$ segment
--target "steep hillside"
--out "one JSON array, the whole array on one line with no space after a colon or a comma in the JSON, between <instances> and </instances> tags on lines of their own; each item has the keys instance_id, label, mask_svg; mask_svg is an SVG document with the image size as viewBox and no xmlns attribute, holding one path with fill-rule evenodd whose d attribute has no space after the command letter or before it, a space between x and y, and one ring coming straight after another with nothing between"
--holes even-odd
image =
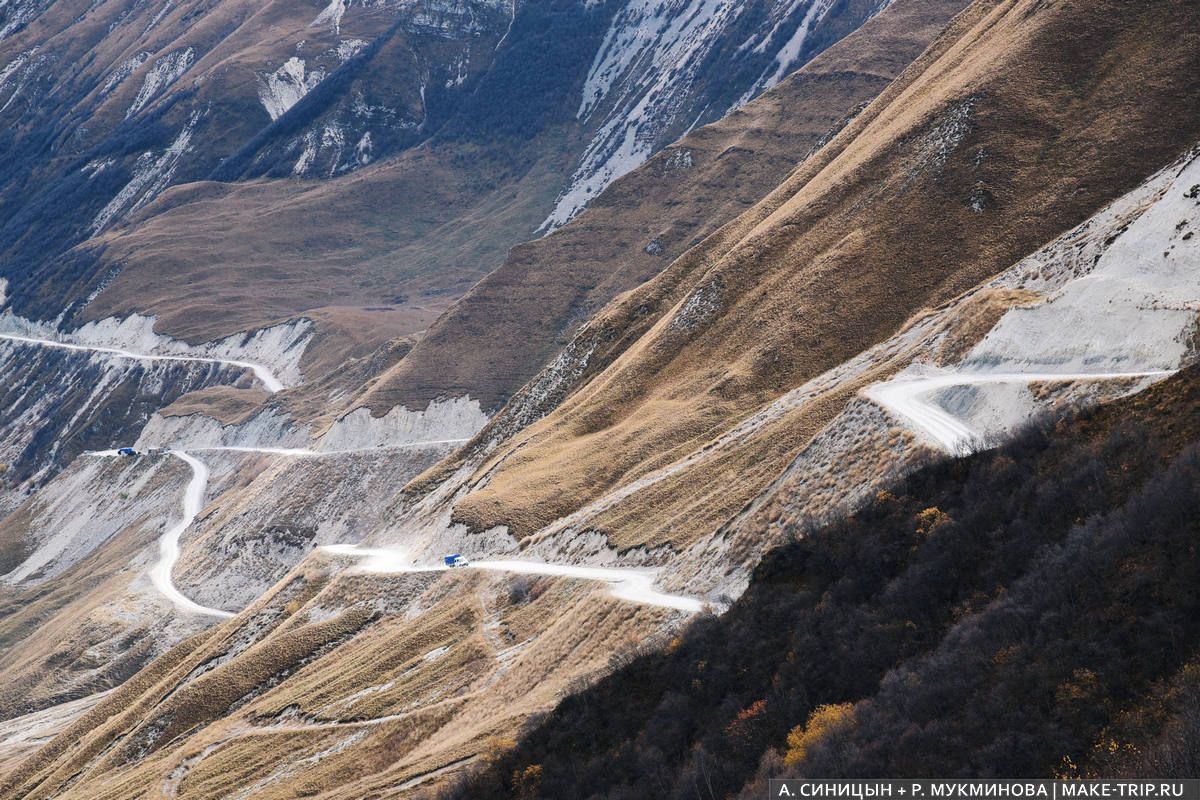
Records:
<instances>
[{"instance_id":1,"label":"steep hillside","mask_svg":"<svg viewBox=\"0 0 1200 800\"><path fill-rule=\"evenodd\" d=\"M291 392L254 401L317 431L352 409L357 390L404 355L425 330L518 242L564 223L606 186L683 133L739 107L884 8L878 0L734 3L547 0L295 4L99 3L21 1L0 7L0 278L0 335L35 331L42 340L77 342L100 328L104 346L139 355L226 348L301 328ZM5 347L5 370L22 370L21 386L51 385L64 394L61 407L36 406L23 388L10 394L0 422L18 492L34 476L43 481L81 450L135 440L146 417L183 396L196 413L222 417L226 405L245 407L252 396L203 391L241 380L230 370L198 374L147 383L116 362L81 385L79 368L43 358L41 371L12 362L26 352ZM448 392L437 390L402 399L415 411ZM137 396L131 411L116 413L113 398ZM528 363L509 390L537 368Z\"/></svg>"},{"instance_id":2,"label":"steep hillside","mask_svg":"<svg viewBox=\"0 0 1200 800\"><path fill-rule=\"evenodd\" d=\"M209 181L168 188L120 225L73 249L71 259L122 257L125 266L82 313L157 291L156 317L37 324L1 305L6 354L57 348L44 365L74 377L72 387L18 367L10 408L63 404L44 424L144 453L82 452L69 464L32 462L0 537L0 797L407 797L477 770L492 792L563 797L590 775L609 797L637 796L645 784L691 792L705 771L731 797L771 771L790 731L824 773L816 733L836 722L836 757L859 772L925 773L938 731L954 739L945 762L966 773L987 759L1039 773L1090 748L1108 721L1166 720L1195 653L1194 607L1185 548L1192 492L1200 249L1200 9L1191 1L898 0L894 3L545 3L514 4L509 27L459 102L420 143L328 181L277 177L268 142ZM498 247L516 218L551 235L521 247L424 335L396 333L452 303L439 262ZM348 5L342 15L400 13L391 43L455 4ZM372 237L318 243L349 210L376 215ZM106 428L107 391L136 388L147 400ZM268 239L294 262L273 265L253 227L268 216L291 231ZM435 301L369 303L390 278ZM195 378L152 413L151 382L177 380ZM1070 597L1033 590L1048 568L1069 578ZM1035 695L1030 716L1004 715L1021 686ZM695 115L734 105L741 111L688 133ZM413 221L387 217L390 192L402 193ZM1003 616L1014 603L1037 624L1010 631ZM842 39L786 81L786 64ZM996 451L1032 420L1061 420ZM971 703L987 701L987 729L972 725ZM687 133L654 157L644 142ZM293 322L214 339L271 318ZM581 213L572 198L608 184ZM944 663L978 667L943 681ZM1178 648L1130 646L1140 635ZM615 692L610 714L590 701Z\"/></svg>"},{"instance_id":3,"label":"steep hillside","mask_svg":"<svg viewBox=\"0 0 1200 800\"><path fill-rule=\"evenodd\" d=\"M266 325L308 311L343 306L385 306L407 311L389 336L414 332L501 261L504 251L544 223L561 225L605 186L685 131L746 102L880 10L880 0L731 3L540 0L458 0L430 4L409 2L251 5L233 0L211 7L167 1L129 8L120 3L27 3L7 4L0 42L0 114L15 123L5 129L0 254L14 312L66 326L134 311L158 315L159 331L196 342ZM242 282L240 295L226 288L234 275Z\"/></svg>"},{"instance_id":4,"label":"steep hillside","mask_svg":"<svg viewBox=\"0 0 1200 800\"><path fill-rule=\"evenodd\" d=\"M39 510L81 487L75 466L55 480L53 467L82 451L118 445L184 448L210 471L178 560L167 567L184 598L213 610L235 612L251 604L319 546L360 541L388 522L388 496L485 423L475 400L436 400L423 415L398 406L376 419L364 407L342 416L338 400L409 346L398 342L385 356L338 363L339 348L328 342L330 328L340 323L362 352L378 334L357 330L385 311L369 308L357 319L345 308L314 314L315 330L304 323L243 341L241 337L196 349L152 334L145 317L117 326L103 321L75 335L74 373L20 359L29 386L14 387L15 408L28 408L37 385L70 385L71 423L89 437L44 425L42 439L71 442L72 451L46 453L38 440L25 444L18 466L37 480L13 485L25 493L41 487L12 518L5 595L16 606L50 594L57 600L32 604L37 614L11 618L19 638L60 639L66 629L88 658L62 658L57 669L45 670L53 653L20 648L24 661L0 674L0 689L27 698L9 713L30 711L79 695L79 685L104 686L126 663L103 648L152 620L187 616L188 608L165 608L145 596L154 589L136 575L125 575L102 596L84 591L80 579L37 573L30 563L54 559L58 540L44 541L58 518ZM698 154L686 176L707 175L692 186L687 216L706 230L756 199L847 112L879 92L962 3L903 0L821 60L821 68L770 92L732 120L701 129L687 143ZM265 300L290 303L272 271L223 287L229 302L174 258L216 261L239 245L279 257L259 239L214 240L194 215L203 206L232 225L246 209L225 201L240 194L275 191L269 180L233 186L210 183L168 191L133 223L100 238L110 254L126 246L158 271L138 278L140 296L191 297L171 326L196 324L209 333L222 329L224 313L263 315ZM96 424L110 405L107 388L126 380L131 361L85 349L118 345L126 328L145 352L187 353L181 357L243 359L179 365L209 377L186 385L160 374L161 361L131 362L155 376L145 386L171 386L157 415L152 396L109 427ZM111 563L109 536L125 536L121 557L152 564L152 539L108 531L71 540L72 568L93 580L96 564ZM341 182L356 187L344 195L364 209L385 207L382 191L406 163L421 173L438 159L417 155L359 169ZM597 207L610 226L622 226L626 210L648 217L679 205L669 192L645 197L618 182ZM271 206L284 217L323 198L331 202L311 224L318 233L346 214L330 184L317 184ZM145 497L88 481L79 499L94 509L108 504L120 520ZM598 305L626 282L647 277L663 260L639 250L651 267L632 274L622 266L595 291ZM597 230L582 218L544 241L595 240ZM233 366L263 361L278 373L281 392ZM180 627L164 626L142 649L153 656L179 640ZM420 194L406 200L440 213L456 202L444 185L444 195ZM740 197L707 199L700 189L733 180L742 186ZM10 314L6 318L29 338L62 336ZM301 267L330 280L334 270L314 256ZM11 417L14 432L30 431L33 411ZM454 153L448 133L423 152ZM639 170L633 182L661 173L661 159ZM103 625L78 611L91 603L107 617ZM289 280L287 290L320 296L314 286ZM34 342L13 342L13 348L55 354ZM384 251L368 242L354 241L353 251ZM291 233L281 224L278 247L286 247ZM456 233L477 246L479 230ZM498 228L510 223L501 213L488 221ZM392 230L403 231L412 222L400 216ZM439 191L437 182L420 180L422 188ZM148 234L162 225L160 245ZM39 670L36 693L27 691Z\"/></svg>"},{"instance_id":5,"label":"steep hillside","mask_svg":"<svg viewBox=\"0 0 1200 800\"><path fill-rule=\"evenodd\" d=\"M696 130L608 188L571 224L544 238L515 247L502 264L432 326L419 344L375 386L365 402L379 415L398 403L416 409L441 396L467 395L494 411L568 343L581 324L617 295L651 278L715 230L763 198L812 150L825 142L894 79L966 4L965 0L899 0L854 33L839 41L760 99L714 124Z\"/></svg>"},{"instance_id":6,"label":"steep hillside","mask_svg":"<svg viewBox=\"0 0 1200 800\"><path fill-rule=\"evenodd\" d=\"M643 656L587 691L566 700L514 748L444 797L632 797L651 780L668 796L690 797L699 779L718 797L762 798L767 777L956 776L1187 776L1195 773L1194 743L1195 662L1200 655L1199 596L1195 582L1200 430L1200 373L1194 367L1136 397L1077 420L1027 432L1009 446L959 462L927 466L847 520L816 530L788 527L793 541L766 556L747 592L724 616L695 624L665 650Z\"/></svg>"},{"instance_id":7,"label":"steep hillside","mask_svg":"<svg viewBox=\"0 0 1200 800\"><path fill-rule=\"evenodd\" d=\"M622 551L639 545L685 547L721 524L768 485L871 376L835 383L830 392L795 407L724 455L687 470L687 457L768 404L892 336L920 309L937 306L1006 267L1137 183L1200 138L1200 119L1190 98L1196 90L1195 7L1171 1L1139 5L1096 2L1053 7L1014 3L977 3L955 20L952 30L831 142L804 163L767 199L684 255L655 279L619 298L587 324L565 352L568 365L553 368L577 380L585 353L588 375L550 415L499 446L477 470L478 489L456 503L453 519L478 532L502 526L519 541L616 489L676 462L686 467L649 491L629 494L573 530L599 530ZM527 398L516 398L505 413L524 414ZM901 367L876 364L875 380ZM493 426L504 431L504 413Z\"/></svg>"}]
</instances>

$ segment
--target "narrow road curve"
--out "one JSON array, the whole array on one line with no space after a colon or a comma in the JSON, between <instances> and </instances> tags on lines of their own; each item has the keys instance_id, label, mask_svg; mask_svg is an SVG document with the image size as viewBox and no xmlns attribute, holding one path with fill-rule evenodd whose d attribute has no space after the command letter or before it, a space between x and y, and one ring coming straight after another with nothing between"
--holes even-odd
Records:
<instances>
[{"instance_id":1,"label":"narrow road curve","mask_svg":"<svg viewBox=\"0 0 1200 800\"><path fill-rule=\"evenodd\" d=\"M948 387L1008 383L1065 382L1151 378L1162 378L1171 375L1175 371L1151 371L1146 372L1090 373L954 373L898 379L873 385L866 389L866 395L885 409L901 417L926 434L938 445L953 455L966 455L979 448L979 435L959 419L925 397L932 392Z\"/></svg>"},{"instance_id":2,"label":"narrow road curve","mask_svg":"<svg viewBox=\"0 0 1200 800\"><path fill-rule=\"evenodd\" d=\"M0 340L6 340L20 343L38 345L74 351L83 351L101 353L128 359L147 361L172 361L205 363L231 366L252 371L268 392L275 393L285 388L283 384L266 366L252 362L211 357L194 356L141 354L110 347L72 344L45 339L8 334L0 334Z\"/></svg>"},{"instance_id":3,"label":"narrow road curve","mask_svg":"<svg viewBox=\"0 0 1200 800\"><path fill-rule=\"evenodd\" d=\"M222 618L234 617L233 613L200 605L183 595L173 583L172 573L181 553L179 539L202 509L210 473L206 464L184 450L170 450L170 454L184 461L192 469L192 476L186 488L182 506L183 518L161 536L159 542L160 558L148 572L155 587L181 611ZM361 452L366 453L387 449L408 448L426 445L461 442L467 440L437 440L354 450L344 450L324 452L300 449L232 447L215 447L195 448L195 450L222 451L303 457L314 457ZM120 457L117 450L89 452L92 457Z\"/></svg>"},{"instance_id":4,"label":"narrow road curve","mask_svg":"<svg viewBox=\"0 0 1200 800\"><path fill-rule=\"evenodd\" d=\"M181 593L173 583L172 571L180 555L179 538L192 523L203 507L205 494L209 477L209 469L204 463L184 451L173 450L169 453L190 465L192 476L185 491L183 503L183 519L163 534L159 541L160 559L149 571L150 578L156 588L181 611L223 618L234 617L232 613L199 605Z\"/></svg>"},{"instance_id":5,"label":"narrow road curve","mask_svg":"<svg viewBox=\"0 0 1200 800\"><path fill-rule=\"evenodd\" d=\"M655 590L653 586L657 571L652 569L611 568L565 565L519 560L497 559L472 561L467 568L572 578L609 583L613 587L610 593L615 597L639 604L666 608L697 614L705 608L705 601L689 596L668 594ZM407 553L401 549L369 548L346 544L325 546L318 548L331 554L363 558L358 568L364 572L385 573L446 571L452 569L443 565L416 565L408 557Z\"/></svg>"}]
</instances>

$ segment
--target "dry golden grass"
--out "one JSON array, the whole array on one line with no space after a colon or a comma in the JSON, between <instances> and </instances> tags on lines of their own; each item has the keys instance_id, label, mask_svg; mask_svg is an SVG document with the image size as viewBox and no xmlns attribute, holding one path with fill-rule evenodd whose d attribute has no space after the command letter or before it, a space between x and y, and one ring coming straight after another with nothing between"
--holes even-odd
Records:
<instances>
[{"instance_id":1,"label":"dry golden grass","mask_svg":"<svg viewBox=\"0 0 1200 800\"><path fill-rule=\"evenodd\" d=\"M612 654L634 646L675 618L671 612L619 602L591 583L543 578L522 602L510 599L511 576L474 571L378 576L345 573L326 581L334 562L314 557L238 618L177 648L100 704L11 776L0 796L105 798L129 800L175 791L180 798L254 797L276 798L315 795L348 799L378 796L418 776L485 754L497 739L512 738L527 715L550 707L572 682L606 668ZM259 619L271 620L259 641L230 658L226 654ZM350 609L327 619L327 609Z\"/></svg>"},{"instance_id":2,"label":"dry golden grass","mask_svg":"<svg viewBox=\"0 0 1200 800\"><path fill-rule=\"evenodd\" d=\"M613 302L591 325L612 335L594 358L607 366L547 417L498 449L483 468L490 482L457 504L454 518L478 530L504 524L520 538L618 486L697 448L768 401L889 336L922 308L935 307L995 274L1129 189L1200 137L1200 108L1193 102L1200 80L1200 8L1180 0L1161 0L1143 5L1096 1L1050 6L1031 2L981 2L961 14L943 37L828 146L804 163L766 200L683 256L661 275ZM747 454L725 470L675 480L676 496L640 491L605 529L616 543L675 540L652 520L666 519L674 530L703 531L728 508L755 494L794 457L805 437L785 435L781 446ZM716 297L710 316L699 316L691 328L673 323L689 299ZM731 494L720 513L708 514L711 501L725 489ZM981 214L970 207L980 188L991 194ZM683 506L693 509L673 518L664 509Z\"/></svg>"},{"instance_id":3,"label":"dry golden grass","mask_svg":"<svg viewBox=\"0 0 1200 800\"><path fill-rule=\"evenodd\" d=\"M717 123L698 129L606 189L582 215L553 235L514 247L502 265L468 293L363 401L378 415L399 403L415 409L442 395L468 394L488 409L499 407L568 341L579 325L617 295L648 280L719 227L761 200L842 117L879 94L925 47L967 0L905 0L843 39L769 93Z\"/></svg>"},{"instance_id":4,"label":"dry golden grass","mask_svg":"<svg viewBox=\"0 0 1200 800\"><path fill-rule=\"evenodd\" d=\"M212 386L185 394L169 405L161 409L158 413L165 417L201 414L214 418L224 425L235 425L245 423L262 409L269 396L265 390L254 388L240 389L228 386Z\"/></svg>"}]
</instances>

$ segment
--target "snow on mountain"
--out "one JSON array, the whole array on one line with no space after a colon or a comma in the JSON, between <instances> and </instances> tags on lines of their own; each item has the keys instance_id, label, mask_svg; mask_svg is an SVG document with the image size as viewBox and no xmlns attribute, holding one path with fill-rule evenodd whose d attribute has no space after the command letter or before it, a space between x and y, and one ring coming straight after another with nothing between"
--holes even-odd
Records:
<instances>
[{"instance_id":1,"label":"snow on mountain","mask_svg":"<svg viewBox=\"0 0 1200 800\"><path fill-rule=\"evenodd\" d=\"M46 8L51 3L34 0L3 0L0 4L0 12L4 13L0 20L0 42L24 27Z\"/></svg>"},{"instance_id":2,"label":"snow on mountain","mask_svg":"<svg viewBox=\"0 0 1200 800\"><path fill-rule=\"evenodd\" d=\"M34 47L20 53L0 71L0 99L5 100L0 106L0 113L4 112L16 101L27 84L37 79L44 66L49 60L45 55L38 55L38 48ZM9 91L6 99L4 95L6 87Z\"/></svg>"},{"instance_id":3,"label":"snow on mountain","mask_svg":"<svg viewBox=\"0 0 1200 800\"><path fill-rule=\"evenodd\" d=\"M676 119L682 94L694 83L702 60L720 40L719 33L743 12L740 4L716 0L633 0L615 17L585 81L578 117L585 121L597 111L601 103L619 90L620 95L586 150L577 169L543 226L550 231L564 224L582 210L606 185L640 165L655 151L665 127Z\"/></svg>"},{"instance_id":4,"label":"snow on mountain","mask_svg":"<svg viewBox=\"0 0 1200 800\"><path fill-rule=\"evenodd\" d=\"M335 35L340 34L340 24L346 10L346 4L345 0L332 0L312 22L310 26L328 25Z\"/></svg>"},{"instance_id":5,"label":"snow on mountain","mask_svg":"<svg viewBox=\"0 0 1200 800\"><path fill-rule=\"evenodd\" d=\"M109 93L144 64L151 54L147 52L139 52L124 60L117 68L113 70L105 80L101 88L101 94ZM0 82L2 82L2 76L0 76Z\"/></svg>"}]
</instances>

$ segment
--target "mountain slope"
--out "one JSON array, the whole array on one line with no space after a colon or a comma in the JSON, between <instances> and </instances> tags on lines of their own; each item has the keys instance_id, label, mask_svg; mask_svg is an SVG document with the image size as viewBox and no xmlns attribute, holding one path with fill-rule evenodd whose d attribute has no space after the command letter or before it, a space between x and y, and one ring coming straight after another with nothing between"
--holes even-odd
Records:
<instances>
[{"instance_id":1,"label":"mountain slope","mask_svg":"<svg viewBox=\"0 0 1200 800\"><path fill-rule=\"evenodd\" d=\"M609 188L594 207L526 249L444 321L463 331L483 296L526 279L550 278L546 326L517 320L529 343L483 349L512 360L509 374L474 380L504 407L489 420L461 373L424 371L425 409L398 404L411 338L346 364L324 351L329 376L278 392L221 385L190 392L144 422L135 446L185 450L192 474L180 509L181 476L111 453L79 458L30 498L0 532L18 550L5 575L0 690L35 709L126 674L112 642L136 635L138 656L162 653L111 693L54 713L72 726L2 778L2 797L408 796L479 763L514 764L505 754L527 721L646 653L673 668L623 685L621 724L578 734L606 788L629 794L605 746L651 716L666 745L620 752L683 788L712 752L729 747L722 789L735 793L817 702L868 701L891 666L925 671L955 621L1032 574L1023 528L980 518L1009 503L1062 516L1034 527L1047 545L1067 541L1088 506L1123 517L1140 491L1179 482L1155 461L1181 450L1168 421L1162 448L1100 437L1082 447L1053 433L1000 454L954 462L961 453L1001 442L1035 416L1135 395L1108 418L1162 401L1166 420L1191 407L1197 339L1200 111L1195 107L1200 13L1192 2L976 0L881 93L878 79L898 71L877 49L832 48L813 68L749 103L743 113L688 140L719 155L742 138L754 146L725 164L700 150L688 169L679 144ZM795 615L749 645L703 639L726 623L719 618L675 642L684 622L734 605L767 549L817 530L798 544L806 565L793 610L827 635L785 647ZM956 9L933 0L899 0L849 39L912 52ZM1048 452L1081 485L1094 486L1105 455L1133 454L1099 503L1072 484L1074 507L1041 490ZM270 339L272 360L304 378L304 360L286 343L310 334L303 323L282 333L230 340L225 358ZM599 243L620 258L559 281L560 243ZM666 264L643 260L647 219L662 215L697 231L662 243ZM1185 661L1132 659L1138 678L1113 697L1143 697ZM1014 475L1024 488L978 508L951 478L967 473L969 488ZM811 665L832 686L826 696L766 697L776 672L801 687ZM662 682L689 690L666 697L668 709L699 703L703 732L656 714ZM1180 580L1190 563L1179 559L1110 587L1125 592L1148 575ZM194 603L209 605L202 634L182 642L166 620L198 621ZM57 527L74 510L107 521L101 529ZM900 511L877 493L914 474ZM747 178L730 199L708 200L732 170ZM44 630L70 637L71 647L21 646ZM1086 720L1052 742L1084 743L1096 728ZM547 795L572 780L548 758ZM760 582L728 619L759 611ZM152 346L184 346L154 339L147 318L128 323ZM190 523L169 528L160 501L174 503ZM702 651L715 653L711 678L691 674ZM849 575L863 578L859 598L835 596ZM888 540L878 556L871 523L887 518ZM886 713L925 696L889 693ZM442 568L445 553L465 553L470 568ZM767 119L796 134L747 133ZM818 112L820 91L851 113ZM878 715L892 731L917 715ZM919 590L966 593L931 604ZM7 729L45 728L39 718L22 717ZM848 739L880 748L867 726ZM775 169L777 184L765 193L754 181ZM454 361L443 340L428 364ZM383 165L346 176L364 186ZM274 179L254 179L233 189L256 192ZM880 629L851 623L884 615ZM457 389L433 396L438 378ZM945 522L928 503L955 510ZM690 185L680 208L672 191Z\"/></svg>"},{"instance_id":2,"label":"mountain slope","mask_svg":"<svg viewBox=\"0 0 1200 800\"><path fill-rule=\"evenodd\" d=\"M160 332L198 342L331 306L395 306L410 312L393 336L421 329L440 296L455 297L502 260L503 252L539 226L570 181L589 183L588 198L692 126L718 119L869 18L882 5L875 0L733 3L679 1L582 3L571 0L454 0L450 2L255 6L229 0L210 8L168 0L131 9L115 1L84 5L25 1L7 6L0 46L0 114L17 123L6 131L0 250L14 312L67 325L135 311L159 315ZM228 294L224 284L249 272L264 284L246 287L261 309ZM612 153L612 137L638 143L631 152ZM338 181L336 177L372 166L364 180ZM208 295L218 299L201 320L197 302ZM488 221L474 238L455 230ZM132 222L110 240L103 234Z\"/></svg>"},{"instance_id":3,"label":"mountain slope","mask_svg":"<svg viewBox=\"0 0 1200 800\"><path fill-rule=\"evenodd\" d=\"M1200 642L1196 613L1196 526L1200 375L1194 367L1136 397L1083 417L1027 433L1006 447L958 462L928 465L848 519L817 530L790 529L795 539L766 556L747 592L724 616L694 625L667 649L646 655L561 705L507 754L443 797L629 797L649 781L685 797L702 775L716 796L762 798L767 776L836 778L876 774L1053 777L1067 765L1066 775L1130 776L1139 749L1166 756L1172 746L1184 759L1155 765L1151 775L1184 778L1196 764L1186 760L1187 712L1171 738L1155 741L1162 727L1151 709L1165 699L1155 682L1179 677L1171 704L1177 714L1196 698L1193 675ZM1109 731L1130 708L1145 705L1146 715L1125 722L1116 740ZM540 781L521 781L534 764Z\"/></svg>"},{"instance_id":4,"label":"mountain slope","mask_svg":"<svg viewBox=\"0 0 1200 800\"><path fill-rule=\"evenodd\" d=\"M804 66L760 100L714 124L695 131L651 159L648 164L613 183L576 221L547 237L515 247L502 265L478 284L428 331L420 343L374 387L366 401L377 415L398 404L417 409L436 397L467 394L488 410L498 408L568 342L582 323L618 294L648 280L720 226L760 200L802 159L879 93L925 48L951 16L967 4L961 0L898 2Z\"/></svg>"},{"instance_id":5,"label":"mountain slope","mask_svg":"<svg viewBox=\"0 0 1200 800\"><path fill-rule=\"evenodd\" d=\"M595 346L588 365L607 364L553 412L492 453L477 474L487 485L455 504L454 519L479 532L503 525L519 540L615 488L695 451L756 409L894 333L920 308L936 306L1005 267L1092 212L1194 142L1200 133L1193 103L1195 9L1166 1L1143 6L1103 3L1030 9L1023 3L976 4L892 87L764 201L681 258L658 277L619 299L589 323L576 352ZM730 458L632 499L594 524L620 549L668 542L678 549L719 525L764 487L849 397L845 393L822 406L813 404ZM697 486L722 487L717 494L694 495Z\"/></svg>"}]
</instances>

